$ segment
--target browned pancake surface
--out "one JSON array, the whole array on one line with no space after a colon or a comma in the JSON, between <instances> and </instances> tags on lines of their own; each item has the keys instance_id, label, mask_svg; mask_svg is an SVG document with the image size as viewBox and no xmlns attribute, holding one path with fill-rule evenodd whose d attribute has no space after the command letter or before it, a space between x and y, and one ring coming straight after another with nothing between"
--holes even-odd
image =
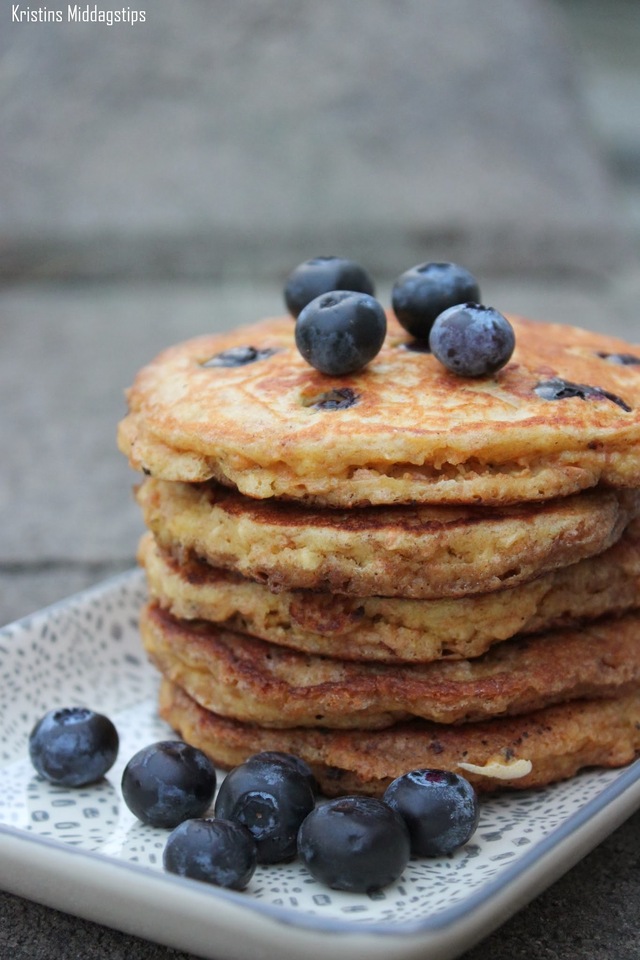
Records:
<instances>
[{"instance_id":1,"label":"browned pancake surface","mask_svg":"<svg viewBox=\"0 0 640 960\"><path fill-rule=\"evenodd\" d=\"M143 535L137 557L145 568L151 596L177 618L210 620L237 631L302 651L346 659L395 662L469 658L481 655L494 644L515 635L572 625L609 614L620 614L640 606L640 520L629 525L621 539L604 553L558 569L508 590L453 599L415 600L393 597L354 597L301 590L274 592L262 584L189 557L182 564L160 549L150 533Z\"/></svg>"},{"instance_id":2,"label":"browned pancake surface","mask_svg":"<svg viewBox=\"0 0 640 960\"><path fill-rule=\"evenodd\" d=\"M493 377L469 379L450 374L431 354L408 349L410 338L390 315L388 336L378 356L360 374L335 378L318 373L303 360L294 345L294 322L288 317L273 319L228 333L197 338L168 349L140 371L128 393L129 413L119 427L119 445L135 468L167 480L200 481L215 478L257 498L278 496L336 505L408 502L512 502L566 495L602 482L618 486L640 486L640 364L612 362L611 357L640 357L640 349L618 339L572 327L512 318L517 345L511 361ZM259 359L243 367L216 366L222 353L238 347L254 347ZM539 386L558 379L577 386L578 394L561 399L545 399Z\"/></svg>"},{"instance_id":3,"label":"browned pancake surface","mask_svg":"<svg viewBox=\"0 0 640 960\"><path fill-rule=\"evenodd\" d=\"M160 545L176 555L192 553L214 565L266 583L273 589L306 588L357 596L398 596L422 599L475 594L511 586L602 551L615 542L640 506L640 491L594 490L553 501L490 508L433 506L371 507L354 510L319 509L278 501L257 501L215 484L192 484L146 479L136 493L144 518Z\"/></svg>"},{"instance_id":4,"label":"browned pancake surface","mask_svg":"<svg viewBox=\"0 0 640 960\"><path fill-rule=\"evenodd\" d=\"M199 704L223 716L272 727L319 726L334 728L381 728L415 716L441 723L469 722L488 717L528 712L557 702L580 698L611 697L640 685L640 614L601 622L576 630L563 630L504 642L475 660L403 665L361 663L303 654L256 639L224 630L209 623L178 621L154 605L148 605L141 614L141 630L144 646L163 675L182 686Z\"/></svg>"},{"instance_id":5,"label":"browned pancake surface","mask_svg":"<svg viewBox=\"0 0 640 960\"><path fill-rule=\"evenodd\" d=\"M413 769L424 767L461 772L482 792L500 789L538 787L567 778L586 767L619 767L630 763L640 751L640 692L614 699L593 701L582 700L550 707L531 714L457 726L436 725L420 720L374 731L310 729L306 728L268 729L219 717L196 704L181 688L165 680L160 693L160 714L186 741L206 752L219 767L233 767L261 750L280 750L298 755L312 766L324 793L329 796L357 792L381 795L393 778ZM460 767L461 763L481 766L503 764L502 778L481 775ZM509 763L525 760L532 767L525 776L509 777Z\"/></svg>"}]
</instances>

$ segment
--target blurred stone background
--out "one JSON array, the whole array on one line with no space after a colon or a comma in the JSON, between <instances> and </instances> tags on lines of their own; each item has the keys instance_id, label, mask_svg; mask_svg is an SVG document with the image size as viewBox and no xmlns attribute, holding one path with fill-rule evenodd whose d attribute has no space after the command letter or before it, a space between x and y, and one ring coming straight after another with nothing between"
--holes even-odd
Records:
<instances>
[{"instance_id":1,"label":"blurred stone background","mask_svg":"<svg viewBox=\"0 0 640 960\"><path fill-rule=\"evenodd\" d=\"M589 104L576 73L583 3L546 0L367 0L311 2L307 0L152 0L144 24L5 23L1 32L3 161L0 172L0 274L3 278L73 280L197 278L208 282L232 277L272 279L320 248L348 250L377 273L397 274L406 264L436 253L471 264L480 272L563 275L607 270L625 254L624 233L612 193L605 144L590 130ZM618 14L618 0L601 10L586 4L597 31ZM617 153L613 163L629 163Z\"/></svg>"}]
</instances>

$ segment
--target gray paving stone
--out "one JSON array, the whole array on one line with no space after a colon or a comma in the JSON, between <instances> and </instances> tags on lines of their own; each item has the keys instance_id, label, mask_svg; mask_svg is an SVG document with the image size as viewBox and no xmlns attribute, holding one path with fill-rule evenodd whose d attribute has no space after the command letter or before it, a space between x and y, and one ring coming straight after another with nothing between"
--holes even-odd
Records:
<instances>
[{"instance_id":1,"label":"gray paving stone","mask_svg":"<svg viewBox=\"0 0 640 960\"><path fill-rule=\"evenodd\" d=\"M95 563L106 559L121 562L133 557L141 523L130 492L137 478L116 449L116 424L125 411L124 392L137 368L170 343L208 330L223 329L254 317L257 305L254 293L191 287L166 288L154 286L139 289L117 288L50 289L16 288L0 291L3 321L0 378L1 434L4 454L0 468L0 513L8 518L0 543L0 563L54 562L61 559ZM280 293L262 291L259 300L279 312Z\"/></svg>"},{"instance_id":2,"label":"gray paving stone","mask_svg":"<svg viewBox=\"0 0 640 960\"><path fill-rule=\"evenodd\" d=\"M439 255L486 269L525 273L604 271L626 252L624 221L616 213L602 155L579 102L566 33L553 6L542 0L422 0L302 3L297 0L249 0L243 3L153 0L145 23L110 27L93 24L11 23L7 4L0 34L1 120L4 158L0 170L0 275L57 277L194 276L207 278L254 273L269 277L318 252L344 252L397 274L403 265ZM108 0L101 7L121 7L119 0Z\"/></svg>"},{"instance_id":3,"label":"gray paving stone","mask_svg":"<svg viewBox=\"0 0 640 960\"><path fill-rule=\"evenodd\" d=\"M640 78L638 72L640 41L640 20L637 4L628 0L611 0L606 5L597 0L555 0L568 24L568 38L574 56L580 99L584 104L587 120L598 140L613 178L617 203L635 230L636 236L640 235L640 126L637 121L637 105L640 94Z\"/></svg>"},{"instance_id":4,"label":"gray paving stone","mask_svg":"<svg viewBox=\"0 0 640 960\"><path fill-rule=\"evenodd\" d=\"M0 626L3 626L93 586L129 569L134 563L134 557L128 557L120 561L108 561L89 564L60 561L40 563L35 558L32 562L19 565L0 565Z\"/></svg>"}]
</instances>

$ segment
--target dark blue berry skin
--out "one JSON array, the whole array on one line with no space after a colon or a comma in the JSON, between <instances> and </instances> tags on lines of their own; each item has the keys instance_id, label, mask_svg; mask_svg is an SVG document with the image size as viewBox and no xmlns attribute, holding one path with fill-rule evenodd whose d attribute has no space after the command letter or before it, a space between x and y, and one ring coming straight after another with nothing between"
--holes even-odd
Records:
<instances>
[{"instance_id":1,"label":"dark blue berry skin","mask_svg":"<svg viewBox=\"0 0 640 960\"><path fill-rule=\"evenodd\" d=\"M251 833L256 844L258 863L273 863L289 861L295 857L297 832L302 822L315 805L315 795L306 775L296 770L292 764L276 759L262 760L258 757L249 759L229 772L220 786L215 805L215 816L243 824Z\"/></svg>"},{"instance_id":2,"label":"dark blue berry skin","mask_svg":"<svg viewBox=\"0 0 640 960\"><path fill-rule=\"evenodd\" d=\"M280 762L290 767L307 781L315 796L319 795L319 785L309 765L303 760L295 755L279 751L263 751L253 755L252 760L258 760L262 762Z\"/></svg>"},{"instance_id":3,"label":"dark blue berry skin","mask_svg":"<svg viewBox=\"0 0 640 960\"><path fill-rule=\"evenodd\" d=\"M163 854L163 865L166 871L185 877L236 890L244 890L256 870L257 859L255 842L248 830L239 824L224 820L211 818L197 818L184 821L175 828L169 836Z\"/></svg>"},{"instance_id":4,"label":"dark blue berry skin","mask_svg":"<svg viewBox=\"0 0 640 960\"><path fill-rule=\"evenodd\" d=\"M599 352L597 355L601 358L611 363L626 366L640 365L640 357L633 354L625 353L613 353Z\"/></svg>"},{"instance_id":5,"label":"dark blue berry skin","mask_svg":"<svg viewBox=\"0 0 640 960\"><path fill-rule=\"evenodd\" d=\"M466 779L452 772L426 769L417 769L400 776L389 785L382 799L403 817L409 829L412 855L420 857L434 857L450 854L466 843L476 830L479 817L479 807L475 790Z\"/></svg>"},{"instance_id":6,"label":"dark blue berry skin","mask_svg":"<svg viewBox=\"0 0 640 960\"><path fill-rule=\"evenodd\" d=\"M534 392L544 400L560 400L578 398L585 400L594 400L605 399L615 403L627 412L631 412L631 408L626 402L616 395L599 387L575 383L559 378L553 378L546 381L542 381L535 386Z\"/></svg>"},{"instance_id":7,"label":"dark blue berry skin","mask_svg":"<svg viewBox=\"0 0 640 960\"><path fill-rule=\"evenodd\" d=\"M82 786L99 781L113 765L117 757L119 745L118 734L114 725L107 717L86 708L73 707L50 710L34 727L29 738L29 751L32 764L40 775L54 784L73 787Z\"/></svg>"},{"instance_id":8,"label":"dark blue berry skin","mask_svg":"<svg viewBox=\"0 0 640 960\"><path fill-rule=\"evenodd\" d=\"M300 353L308 363L321 372L333 376L340 376L356 372L368 364L379 352L386 334L386 316L381 304L374 298L366 294L335 290L313 299L301 312L296 322L295 331L296 344Z\"/></svg>"},{"instance_id":9,"label":"dark blue berry skin","mask_svg":"<svg viewBox=\"0 0 640 960\"><path fill-rule=\"evenodd\" d=\"M356 392L347 386L342 388L335 388L325 392L316 398L312 405L315 409L329 411L347 409L355 404L359 401L360 397Z\"/></svg>"},{"instance_id":10,"label":"dark blue berry skin","mask_svg":"<svg viewBox=\"0 0 640 960\"><path fill-rule=\"evenodd\" d=\"M408 829L403 819L388 805L375 797L353 796L335 799L319 804L302 823L298 837L298 853L314 878L334 889L356 892L373 892L395 882L401 875L410 857L410 842Z\"/></svg>"},{"instance_id":11,"label":"dark blue berry skin","mask_svg":"<svg viewBox=\"0 0 640 960\"><path fill-rule=\"evenodd\" d=\"M216 772L210 760L199 750L181 741L161 741L144 747L130 759L123 773L121 786L124 800L131 812L144 823L156 827L173 828L185 820L203 816L212 804L216 786Z\"/></svg>"},{"instance_id":12,"label":"dark blue berry skin","mask_svg":"<svg viewBox=\"0 0 640 960\"><path fill-rule=\"evenodd\" d=\"M374 284L368 273L358 264L350 260L334 256L325 256L311 259L297 266L288 277L284 289L284 297L288 310L295 319L307 304L320 295L335 290L346 290L374 295Z\"/></svg>"},{"instance_id":13,"label":"dark blue berry skin","mask_svg":"<svg viewBox=\"0 0 640 960\"><path fill-rule=\"evenodd\" d=\"M258 348L251 346L240 346L234 347L215 355L201 365L206 368L217 367L240 367L269 358L277 351L272 348Z\"/></svg>"},{"instance_id":14,"label":"dark blue berry skin","mask_svg":"<svg viewBox=\"0 0 640 960\"><path fill-rule=\"evenodd\" d=\"M391 299L393 310L400 324L414 337L419 340L427 340L434 321L445 310L458 304L469 302L479 302L481 298L479 285L475 277L464 268L454 263L446 262L430 262L414 266L400 275L393 285Z\"/></svg>"},{"instance_id":15,"label":"dark blue berry skin","mask_svg":"<svg viewBox=\"0 0 640 960\"><path fill-rule=\"evenodd\" d=\"M515 346L515 336L512 326L505 317L493 308L474 303L467 303L452 307L440 314L434 322L429 338L429 344L433 354L451 372L464 377L478 377L489 376L505 366L511 357Z\"/></svg>"}]
</instances>

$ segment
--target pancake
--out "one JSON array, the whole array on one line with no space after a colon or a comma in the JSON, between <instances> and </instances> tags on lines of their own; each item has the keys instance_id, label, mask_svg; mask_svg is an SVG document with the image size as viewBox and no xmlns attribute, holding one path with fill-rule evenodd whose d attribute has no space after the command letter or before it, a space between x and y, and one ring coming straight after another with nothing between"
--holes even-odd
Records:
<instances>
[{"instance_id":1,"label":"pancake","mask_svg":"<svg viewBox=\"0 0 640 960\"><path fill-rule=\"evenodd\" d=\"M180 558L193 554L216 566L267 584L273 590L303 588L357 596L398 596L417 599L452 597L488 592L530 580L546 572L601 552L614 543L640 506L640 491L594 490L550 502L512 505L499 508L435 506L371 507L357 510L319 509L278 501L257 501L215 484L193 484L147 479L138 487L137 496L145 522L161 546Z\"/></svg>"},{"instance_id":2,"label":"pancake","mask_svg":"<svg viewBox=\"0 0 640 960\"><path fill-rule=\"evenodd\" d=\"M162 674L179 685L202 706L218 714L267 727L381 728L415 717L446 724L476 721L489 717L529 712L568 699L610 697L640 686L640 613L617 620L603 620L577 630L565 630L505 641L478 659L405 665L361 663L304 654L200 621L178 621L154 605L148 605L141 614L140 627L144 647Z\"/></svg>"},{"instance_id":3,"label":"pancake","mask_svg":"<svg viewBox=\"0 0 640 960\"><path fill-rule=\"evenodd\" d=\"M164 680L161 688L159 706L161 716L189 743L203 750L219 767L232 768L260 750L278 750L293 753L309 763L325 796L358 793L381 795L393 778L415 768L427 767L463 773L481 793L508 788L522 789L542 786L571 777L585 767L621 767L631 762L640 750L640 691L613 699L581 700L550 707L535 713L458 726L438 725L419 720L374 731L311 729L307 728L269 729L225 719L201 707L176 685ZM478 773L477 768L485 768L485 774Z\"/></svg>"},{"instance_id":4,"label":"pancake","mask_svg":"<svg viewBox=\"0 0 640 960\"><path fill-rule=\"evenodd\" d=\"M190 557L182 565L158 547L150 532L142 536L137 556L146 571L149 594L178 619L202 619L215 622L229 629L309 653L354 660L421 661L478 657L494 644L519 633L524 635L640 608L640 520L632 522L619 541L602 554L553 571L511 589L467 597L427 601L379 597L359 598L300 590L274 593L264 585Z\"/></svg>"},{"instance_id":5,"label":"pancake","mask_svg":"<svg viewBox=\"0 0 640 960\"><path fill-rule=\"evenodd\" d=\"M510 317L517 344L510 362L493 377L470 379L451 374L430 354L411 348L411 339L390 314L386 340L379 354L361 373L343 377L324 376L306 363L295 348L293 320L287 316L226 333L199 337L167 349L139 372L127 394L129 411L118 428L119 445L134 468L164 480L194 482L216 479L256 498L284 497L335 506L421 502L500 504L565 496L600 483L616 487L640 487L640 349L620 339L575 328ZM227 366L230 350L256 362Z\"/></svg>"}]
</instances>

